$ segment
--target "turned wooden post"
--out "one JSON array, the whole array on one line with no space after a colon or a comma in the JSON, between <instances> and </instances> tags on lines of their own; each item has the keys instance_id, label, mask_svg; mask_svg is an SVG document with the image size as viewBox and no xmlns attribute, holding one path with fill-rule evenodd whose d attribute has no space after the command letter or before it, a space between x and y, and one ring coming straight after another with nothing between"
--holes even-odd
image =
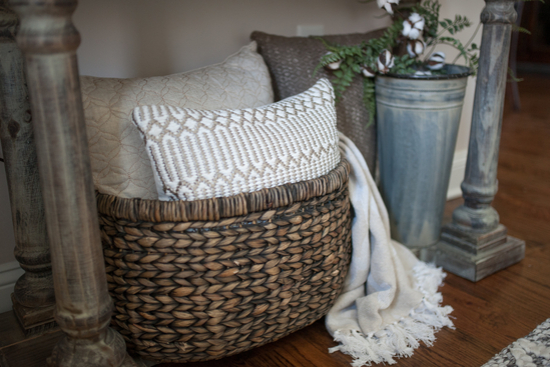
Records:
<instances>
[{"instance_id":1,"label":"turned wooden post","mask_svg":"<svg viewBox=\"0 0 550 367\"><path fill-rule=\"evenodd\" d=\"M43 331L55 325L53 314L55 301L43 201L38 172L37 157L31 120L31 113L24 71L24 59L15 41L15 34L18 23L17 15L8 7L7 0L0 0L0 132L11 207L16 245L15 256L25 272L16 283L12 299L14 312L27 334Z\"/></svg>"},{"instance_id":2,"label":"turned wooden post","mask_svg":"<svg viewBox=\"0 0 550 367\"><path fill-rule=\"evenodd\" d=\"M21 25L17 35L17 43L25 55L28 84L38 158L38 164L45 206L47 230L50 244L56 302L56 313L55 318L65 335L55 348L49 362L51 366L134 366L125 349L125 344L121 336L108 327L111 315L112 301L108 293L90 165L77 66L76 50L80 42L80 36L72 23L71 16L76 7L76 0L13 0L10 5L20 15Z\"/></svg>"},{"instance_id":3,"label":"turned wooden post","mask_svg":"<svg viewBox=\"0 0 550 367\"><path fill-rule=\"evenodd\" d=\"M516 18L513 0L486 0L486 5L481 15L483 30L470 136L465 178L461 186L465 203L454 211L452 223L442 228L441 241L437 244L436 262L447 270L475 282L524 258L525 242L506 235L507 230L499 221L498 214L491 204L497 191L497 168L504 99L512 26Z\"/></svg>"}]
</instances>

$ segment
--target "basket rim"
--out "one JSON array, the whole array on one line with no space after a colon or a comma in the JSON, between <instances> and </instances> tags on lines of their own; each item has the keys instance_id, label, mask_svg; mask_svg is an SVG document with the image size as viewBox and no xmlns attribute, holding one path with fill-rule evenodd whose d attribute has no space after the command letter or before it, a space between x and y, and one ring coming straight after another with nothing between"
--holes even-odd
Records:
<instances>
[{"instance_id":1,"label":"basket rim","mask_svg":"<svg viewBox=\"0 0 550 367\"><path fill-rule=\"evenodd\" d=\"M314 179L264 189L250 193L243 193L228 197L207 199L191 201L165 201L136 198L125 198L102 193L96 191L97 207L99 214L119 219L124 219L132 221L165 222L216 221L220 219L246 215L250 213L268 211L283 207L290 206L295 203L330 194L340 189L343 185L347 185L351 168L349 163L343 156L335 168L326 174Z\"/></svg>"}]
</instances>

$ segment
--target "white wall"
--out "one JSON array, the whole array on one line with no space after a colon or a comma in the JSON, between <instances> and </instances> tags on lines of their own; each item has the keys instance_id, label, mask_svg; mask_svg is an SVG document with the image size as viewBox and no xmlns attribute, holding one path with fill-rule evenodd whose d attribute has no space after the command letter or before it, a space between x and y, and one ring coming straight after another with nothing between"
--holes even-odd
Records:
<instances>
[{"instance_id":1,"label":"white wall","mask_svg":"<svg viewBox=\"0 0 550 367\"><path fill-rule=\"evenodd\" d=\"M80 0L73 20L82 37L82 43L78 51L80 73L88 75L111 77L136 77L168 74L185 71L222 61L248 42L250 33L255 30L289 36L296 35L297 25L323 25L325 34L363 32L382 27L388 24L389 18L378 19L374 17L383 13L377 9L376 3L362 4L355 0L157 0ZM451 179L450 195L460 196L459 185L463 178L475 80L470 78ZM0 264L13 264L13 249L14 243L9 203L4 172L0 169L0 252ZM479 0L442 0L442 17L452 18L457 13L466 15L477 23L485 1ZM465 32L461 38L467 41L474 28ZM0 313L9 304L0 299Z\"/></svg>"}]
</instances>

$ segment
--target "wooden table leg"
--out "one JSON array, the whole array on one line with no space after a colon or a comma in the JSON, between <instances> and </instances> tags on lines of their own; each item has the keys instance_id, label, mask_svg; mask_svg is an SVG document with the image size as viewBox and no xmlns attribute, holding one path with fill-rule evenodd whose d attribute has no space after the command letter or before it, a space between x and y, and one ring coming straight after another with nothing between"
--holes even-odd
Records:
<instances>
[{"instance_id":1,"label":"wooden table leg","mask_svg":"<svg viewBox=\"0 0 550 367\"><path fill-rule=\"evenodd\" d=\"M8 7L7 0L0 0L0 134L10 199L16 245L15 256L26 273L17 280L12 298L14 311L26 334L36 334L47 330L55 325L53 314L55 302L50 257L49 245L47 237L43 200L40 186L34 137L31 121L31 114L24 69L24 58L15 41L15 33L18 23L17 15Z\"/></svg>"},{"instance_id":2,"label":"wooden table leg","mask_svg":"<svg viewBox=\"0 0 550 367\"><path fill-rule=\"evenodd\" d=\"M517 17L514 8L514 0L486 0L486 5L481 15L483 30L470 136L465 178L461 186L465 203L454 211L452 223L442 228L441 240L436 247L436 262L447 270L472 281L477 281L523 259L525 251L525 242L507 235L507 228L500 224L498 214L491 204L497 191L497 168L504 99L512 25Z\"/></svg>"},{"instance_id":3,"label":"wooden table leg","mask_svg":"<svg viewBox=\"0 0 550 367\"><path fill-rule=\"evenodd\" d=\"M45 206L47 228L50 245L56 303L56 320L65 335L55 347L50 360L50 366L136 366L125 351L125 343L120 335L108 327L112 309L112 301L108 294L105 269L101 246L94 190L92 180L77 65L76 50L80 42L80 37L71 20L71 16L76 7L77 0L12 0L11 5L21 18L21 25L17 35L17 43L25 55L28 84L38 158L38 164Z\"/></svg>"}]
</instances>

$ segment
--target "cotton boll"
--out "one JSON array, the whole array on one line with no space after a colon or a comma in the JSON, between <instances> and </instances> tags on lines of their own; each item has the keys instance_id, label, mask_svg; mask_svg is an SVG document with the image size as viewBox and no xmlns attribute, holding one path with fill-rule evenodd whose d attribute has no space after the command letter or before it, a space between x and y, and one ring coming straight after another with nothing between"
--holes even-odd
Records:
<instances>
[{"instance_id":1,"label":"cotton boll","mask_svg":"<svg viewBox=\"0 0 550 367\"><path fill-rule=\"evenodd\" d=\"M411 39L415 39L419 38L420 34L420 31L417 29L413 27L409 33L408 37Z\"/></svg>"},{"instance_id":2,"label":"cotton boll","mask_svg":"<svg viewBox=\"0 0 550 367\"><path fill-rule=\"evenodd\" d=\"M339 69L342 62L342 60L338 60L338 61L333 62L326 65L325 66L326 69L331 70L335 70ZM327 52L326 55L330 55L334 53L331 52Z\"/></svg>"},{"instance_id":3,"label":"cotton boll","mask_svg":"<svg viewBox=\"0 0 550 367\"><path fill-rule=\"evenodd\" d=\"M445 53L443 52L434 52L429 58L426 66L431 70L438 70L442 69L445 63Z\"/></svg>"},{"instance_id":4,"label":"cotton boll","mask_svg":"<svg viewBox=\"0 0 550 367\"><path fill-rule=\"evenodd\" d=\"M432 75L431 71L415 71L414 75L417 76L430 76Z\"/></svg>"},{"instance_id":5,"label":"cotton boll","mask_svg":"<svg viewBox=\"0 0 550 367\"><path fill-rule=\"evenodd\" d=\"M407 43L407 51L409 55L411 58L415 58L423 54L425 50L425 45L423 41L421 40L409 40Z\"/></svg>"},{"instance_id":6,"label":"cotton boll","mask_svg":"<svg viewBox=\"0 0 550 367\"><path fill-rule=\"evenodd\" d=\"M418 29L423 30L424 24L425 26L425 22L424 18L417 13L412 13L408 18L411 23L415 25Z\"/></svg>"},{"instance_id":7,"label":"cotton boll","mask_svg":"<svg viewBox=\"0 0 550 367\"><path fill-rule=\"evenodd\" d=\"M330 70L335 70L339 69L342 62L340 59L339 61L328 64L325 66Z\"/></svg>"},{"instance_id":8,"label":"cotton boll","mask_svg":"<svg viewBox=\"0 0 550 367\"><path fill-rule=\"evenodd\" d=\"M408 20L404 20L403 22L403 26L402 35L406 37L409 37L410 31L411 33L412 25Z\"/></svg>"},{"instance_id":9,"label":"cotton boll","mask_svg":"<svg viewBox=\"0 0 550 367\"><path fill-rule=\"evenodd\" d=\"M377 62L378 71L383 74L387 74L390 70L394 65L394 58L390 51L386 49L380 53Z\"/></svg>"},{"instance_id":10,"label":"cotton boll","mask_svg":"<svg viewBox=\"0 0 550 367\"><path fill-rule=\"evenodd\" d=\"M397 5L399 4L399 0L377 0L377 4L379 8L384 8L388 13L393 14L392 4L396 4Z\"/></svg>"},{"instance_id":11,"label":"cotton boll","mask_svg":"<svg viewBox=\"0 0 550 367\"><path fill-rule=\"evenodd\" d=\"M370 78L375 76L376 75L376 71L372 68L368 66L363 65L361 68L361 73L362 71L363 76Z\"/></svg>"},{"instance_id":12,"label":"cotton boll","mask_svg":"<svg viewBox=\"0 0 550 367\"><path fill-rule=\"evenodd\" d=\"M424 18L417 13L412 13L407 20L403 21L403 28L402 35L411 39L418 39L422 33L425 23Z\"/></svg>"}]
</instances>

